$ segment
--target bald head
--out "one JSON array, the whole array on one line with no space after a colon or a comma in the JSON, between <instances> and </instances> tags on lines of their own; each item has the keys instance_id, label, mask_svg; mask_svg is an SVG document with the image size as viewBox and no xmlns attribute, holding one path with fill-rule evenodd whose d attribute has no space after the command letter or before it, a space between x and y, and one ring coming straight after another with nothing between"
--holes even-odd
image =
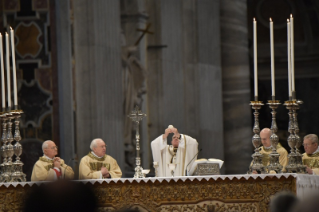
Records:
<instances>
[{"instance_id":1,"label":"bald head","mask_svg":"<svg viewBox=\"0 0 319 212\"><path fill-rule=\"evenodd\" d=\"M97 156L102 157L106 154L106 145L104 141L100 138L95 138L97 139L93 139L90 146L91 149Z\"/></svg>"},{"instance_id":2,"label":"bald head","mask_svg":"<svg viewBox=\"0 0 319 212\"><path fill-rule=\"evenodd\" d=\"M270 137L271 135L271 130L269 128L265 128L261 130L260 135L262 143L264 147L270 147L271 145Z\"/></svg>"},{"instance_id":3,"label":"bald head","mask_svg":"<svg viewBox=\"0 0 319 212\"><path fill-rule=\"evenodd\" d=\"M58 148L53 141L49 140L48 140L44 142L43 141L42 147L43 153L50 158L54 158L54 156L56 156L58 152L57 151Z\"/></svg>"}]
</instances>

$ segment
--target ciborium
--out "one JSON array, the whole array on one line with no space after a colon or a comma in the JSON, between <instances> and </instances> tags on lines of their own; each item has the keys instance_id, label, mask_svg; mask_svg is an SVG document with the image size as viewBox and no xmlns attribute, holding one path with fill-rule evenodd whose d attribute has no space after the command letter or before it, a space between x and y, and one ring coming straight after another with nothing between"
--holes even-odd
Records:
<instances>
[{"instance_id":1,"label":"ciborium","mask_svg":"<svg viewBox=\"0 0 319 212\"><path fill-rule=\"evenodd\" d=\"M251 103L250 104L255 111L253 114L254 114L254 120L253 132L254 134L252 138L252 143L255 148L255 152L252 156L253 160L248 172L250 174L254 172L255 171L258 173L266 173L266 170L262 162L262 159L263 155L259 152L260 150L259 148L261 144L261 139L259 133L260 133L259 120L259 114L258 110L260 110L262 105L265 105L261 102L263 101L251 101Z\"/></svg>"},{"instance_id":2,"label":"ciborium","mask_svg":"<svg viewBox=\"0 0 319 212\"><path fill-rule=\"evenodd\" d=\"M136 160L136 164L134 178L144 178L144 174L142 173L143 169L141 166L140 149L140 143L139 126L139 122L147 115L140 111L138 106L135 107L135 108L128 116L132 121L136 123Z\"/></svg>"},{"instance_id":3,"label":"ciborium","mask_svg":"<svg viewBox=\"0 0 319 212\"><path fill-rule=\"evenodd\" d=\"M281 164L279 163L279 159L280 155L279 154L276 150L276 148L279 142L279 138L276 133L278 130L277 124L276 121L276 110L280 104L280 101L278 100L268 100L268 103L267 103L272 110L271 112L272 116L271 130L271 134L270 139L272 147L272 151L269 155L269 165L267 166L268 172L273 171L274 171L277 173L281 173L283 168Z\"/></svg>"}]
</instances>

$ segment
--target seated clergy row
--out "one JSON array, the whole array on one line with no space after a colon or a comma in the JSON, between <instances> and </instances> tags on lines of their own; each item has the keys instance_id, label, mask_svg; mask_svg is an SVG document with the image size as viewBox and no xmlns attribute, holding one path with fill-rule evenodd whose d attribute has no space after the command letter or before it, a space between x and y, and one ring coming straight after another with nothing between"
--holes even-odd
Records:
<instances>
[{"instance_id":1,"label":"seated clergy row","mask_svg":"<svg viewBox=\"0 0 319 212\"><path fill-rule=\"evenodd\" d=\"M304 137L303 142L303 147L304 145L305 152L302 156L302 158L303 164L307 166L306 170L308 174L319 175L319 143L317 135L313 134L309 134ZM265 128L260 132L261 142L262 140L262 145L259 152L263 155L262 162L265 167L269 165L269 156L272 151L272 148L270 138L272 132L269 128ZM276 145L276 150L279 154L280 155L279 159L279 163L283 166L283 170L281 171L285 172L285 167L287 166L288 162L288 153L284 147L283 148L279 142L277 146ZM258 172L254 171L252 172L255 174Z\"/></svg>"},{"instance_id":2,"label":"seated clergy row","mask_svg":"<svg viewBox=\"0 0 319 212\"><path fill-rule=\"evenodd\" d=\"M158 165L157 171L158 177L170 177L171 173L168 164L175 163L176 167L174 172L174 176L184 176L186 171L191 167L193 162L196 160L198 152L198 142L189 136L179 133L177 129L170 125L163 134L151 142L152 153L154 162ZM114 158L106 154L106 145L102 139L94 139L90 144L91 152L80 160L79 175L79 179L93 179L116 178L121 178L122 174L121 170ZM42 146L44 155L38 160L34 166L32 174L31 181L48 181L61 178L70 179L74 179L74 173L71 167L67 165L61 158L57 157L57 147L53 141L45 141ZM303 157L303 162L307 167L308 174L312 174L319 175L319 146L318 137L312 133L304 137L303 143L305 150ZM260 133L263 146L259 149L263 156L263 163L265 166L269 165L269 155L271 152L271 141L270 143L271 129L265 128ZM287 151L279 143L276 148L280 155L279 162L284 168L287 164ZM172 145L167 145L167 138L169 134L173 134L172 141Z\"/></svg>"},{"instance_id":3,"label":"seated clergy row","mask_svg":"<svg viewBox=\"0 0 319 212\"><path fill-rule=\"evenodd\" d=\"M88 155L84 156L81 160L79 170L79 179L91 179L114 178L119 178L122 176L122 172L115 159L108 155L106 155L106 145L102 139L94 139L91 143L90 147L91 151ZM57 155L57 147L53 141L45 141L42 146L43 151L44 155L35 163L31 177L31 181L48 181L55 180L60 178L67 179L74 179L74 173L71 167L65 164L63 160L58 157L54 157Z\"/></svg>"}]
</instances>

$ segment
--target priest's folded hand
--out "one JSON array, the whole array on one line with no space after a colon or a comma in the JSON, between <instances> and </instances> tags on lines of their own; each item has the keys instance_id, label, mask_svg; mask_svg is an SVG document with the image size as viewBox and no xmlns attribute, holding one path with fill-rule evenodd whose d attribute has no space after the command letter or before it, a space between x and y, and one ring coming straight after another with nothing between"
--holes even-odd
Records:
<instances>
[{"instance_id":1,"label":"priest's folded hand","mask_svg":"<svg viewBox=\"0 0 319 212\"><path fill-rule=\"evenodd\" d=\"M309 167L307 165L306 172L309 174L313 174L313 170Z\"/></svg>"},{"instance_id":2,"label":"priest's folded hand","mask_svg":"<svg viewBox=\"0 0 319 212\"><path fill-rule=\"evenodd\" d=\"M105 167L101 167L101 171L103 178L109 178L110 175L108 169Z\"/></svg>"},{"instance_id":3,"label":"priest's folded hand","mask_svg":"<svg viewBox=\"0 0 319 212\"><path fill-rule=\"evenodd\" d=\"M53 166L60 169L61 165L60 159L61 158L58 157L54 158L53 164L55 165Z\"/></svg>"}]
</instances>

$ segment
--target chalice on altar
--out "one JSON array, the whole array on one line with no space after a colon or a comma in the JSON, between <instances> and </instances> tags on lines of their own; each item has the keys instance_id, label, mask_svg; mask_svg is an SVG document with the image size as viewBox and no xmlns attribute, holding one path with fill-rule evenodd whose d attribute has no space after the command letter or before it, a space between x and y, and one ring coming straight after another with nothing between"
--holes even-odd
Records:
<instances>
[{"instance_id":1,"label":"chalice on altar","mask_svg":"<svg viewBox=\"0 0 319 212\"><path fill-rule=\"evenodd\" d=\"M143 168L142 173L145 179L146 175L147 174L150 172L150 169L144 169Z\"/></svg>"},{"instance_id":2,"label":"chalice on altar","mask_svg":"<svg viewBox=\"0 0 319 212\"><path fill-rule=\"evenodd\" d=\"M175 163L169 163L168 165L170 170L171 170L172 177L174 177L174 171L176 167L177 164Z\"/></svg>"}]
</instances>

